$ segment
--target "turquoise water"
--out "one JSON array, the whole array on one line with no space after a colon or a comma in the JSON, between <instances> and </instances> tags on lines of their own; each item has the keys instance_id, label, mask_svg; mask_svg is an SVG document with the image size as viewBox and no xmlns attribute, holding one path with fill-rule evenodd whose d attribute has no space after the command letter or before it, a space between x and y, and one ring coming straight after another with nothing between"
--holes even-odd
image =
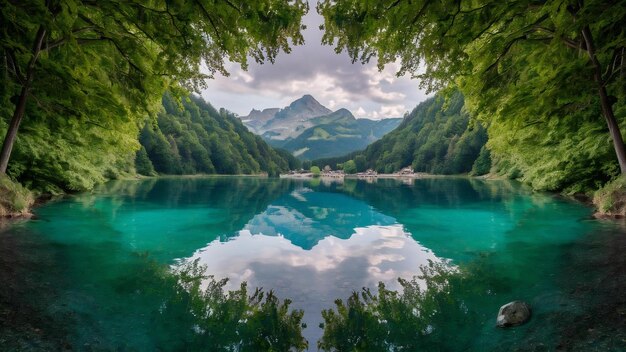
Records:
<instances>
[{"instance_id":1,"label":"turquoise water","mask_svg":"<svg viewBox=\"0 0 626 352\"><path fill-rule=\"evenodd\" d=\"M471 277L465 286L451 291L462 307L449 313L450 323L431 336L433 350L553 350L563 344L564 328L555 319L574 321L590 308L584 303L597 299L592 291L582 296L572 291L594 278L594 274L572 265L581 266L579 244L592 235L622 233L613 224L590 220L591 208L549 195L533 193L515 183L454 178L401 181L391 180L330 182L255 178L209 177L205 178L170 178L115 182L92 192L53 202L36 210L37 220L14 225L1 235L27 239L33 256L46 256L46 265L29 268L33 276L45 278L48 292L26 292L23 299L43 300L43 313L62 328L67 345L77 350L171 350L185 349L173 342L182 333L173 321L160 321L158 292L162 287L149 274L157 265L175 266L196 259L216 278L230 278L226 288L235 289L244 281L250 286L274 290L279 297L292 299L292 308L304 309L304 335L313 351L322 334L320 310L333 308L335 299L344 299L364 287L375 288L379 281L394 289L401 289L396 280L422 274L420 267L434 261L450 268L468 268ZM516 329L502 330L494 328L497 309L503 304L518 298L532 303L534 316L530 323Z\"/></svg>"}]
</instances>

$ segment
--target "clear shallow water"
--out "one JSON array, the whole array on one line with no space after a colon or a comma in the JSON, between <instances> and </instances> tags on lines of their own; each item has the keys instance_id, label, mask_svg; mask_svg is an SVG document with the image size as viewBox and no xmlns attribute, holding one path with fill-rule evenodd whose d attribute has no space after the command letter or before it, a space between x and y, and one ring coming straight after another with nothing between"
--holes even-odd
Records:
<instances>
[{"instance_id":1,"label":"clear shallow water","mask_svg":"<svg viewBox=\"0 0 626 352\"><path fill-rule=\"evenodd\" d=\"M591 210L579 204L532 192L509 182L460 179L428 179L411 181L381 180L373 182L347 180L343 183L271 179L218 177L214 178L170 178L110 183L97 191L49 204L37 210L38 220L15 225L3 235L20 236L36 243L32 256L46 255L46 266L28 269L48 281L50 291L44 304L46 313L66 326L68 345L80 350L168 350L177 348L175 322L159 320L158 284L148 278L155 264L175 265L195 259L207 266L209 274L230 279L228 288L236 289L243 280L251 286L274 290L280 298L291 298L293 308L305 310L305 337L313 351L322 333L320 310L333 307L335 298L346 299L352 291L382 283L398 290L397 277L409 278L421 274L420 267L431 261L466 267L474 275L465 288L451 292L464 303L462 308L452 314L449 326L433 338L433 350L499 350L511 348L552 350L561 343L562 327L552 321L558 316L574 317L585 313L584 301L592 297L571 294L589 275L572 275L572 265L585 265L573 260L581 250L575 246L591 234L616 232L614 225L588 220ZM510 331L494 329L498 306L515 299L528 300L535 308L531 323ZM28 292L24 298L38 299L38 292Z\"/></svg>"}]
</instances>

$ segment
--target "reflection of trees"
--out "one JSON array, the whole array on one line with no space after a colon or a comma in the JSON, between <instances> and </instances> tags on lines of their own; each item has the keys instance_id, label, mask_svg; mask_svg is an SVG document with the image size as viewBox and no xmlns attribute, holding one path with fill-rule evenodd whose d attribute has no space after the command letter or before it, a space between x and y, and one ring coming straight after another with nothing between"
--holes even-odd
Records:
<instances>
[{"instance_id":1,"label":"reflection of trees","mask_svg":"<svg viewBox=\"0 0 626 352\"><path fill-rule=\"evenodd\" d=\"M432 263L422 268L423 274L410 280L399 279L402 291L389 290L380 282L376 294L367 288L353 294L346 300L336 299L335 308L322 311L324 335L316 344L321 350L346 351L457 350L461 346L470 346L475 336L466 332L476 331L467 326L480 326L485 320L476 307L484 304L491 292L506 290L509 285L503 280L499 282L487 274L494 269L484 260L463 268L452 267L445 263ZM244 282L237 291L224 292L225 280L217 281L206 273L195 261L184 265L176 271L158 274L158 307L153 314L153 332L157 346L165 346L165 350L235 350L242 351L273 350L281 351L307 349L308 343L302 336L302 310L289 310L290 300L280 301L271 291L265 295L260 289L250 292Z\"/></svg>"},{"instance_id":2,"label":"reflection of trees","mask_svg":"<svg viewBox=\"0 0 626 352\"><path fill-rule=\"evenodd\" d=\"M552 263L567 243L543 244L543 248L553 248L548 256L526 256L527 250L516 251L528 231L524 224L507 233L507 246L515 247L507 253L507 261L501 263L502 256L472 253L477 259L453 272L444 266L431 266L420 279L400 280L403 291L388 291L382 284L375 293L365 290L354 294L345 301L337 301L335 308L324 311L324 335L317 345L324 350L431 350L488 349L474 341L484 324L492 322L499 306L507 301L502 298L523 293L535 298L543 282L554 278L534 272L553 267ZM555 206L543 223L551 223L551 216L563 216L561 205L554 205L544 194L530 195L514 183L465 179L434 179L416 180L413 186L402 185L394 180L379 180L374 184L348 179L342 184L317 184L299 181L252 178L210 178L149 179L144 181L111 183L102 191L106 197L78 196L77 200L102 212L124 212L135 206L139 209L211 207L223 209L225 214L218 228L210 228L217 233L234 233L278 199L291 209L298 209L311 219L324 218L335 229L341 228L341 218L329 216L328 209L338 204L358 209L358 221L372 222L363 216L368 213L383 213L401 219L398 215L408 208L426 204L441 207L475 207L483 203L511 213L522 212L536 218L547 212L539 207ZM206 277L197 266L181 270L172 275L161 275L163 268L151 272L149 266L120 257L126 248L114 242L108 242L98 249L111 258L97 260L89 267L95 272L108 272L114 262L122 276L114 281L115 293L126 299L107 305L106 310L125 319L130 316L152 317L147 321L149 341L162 350L273 350L304 349L307 343L302 337L302 311L289 311L289 300L282 302L271 293L249 291L245 285L232 292L224 292L225 282ZM312 208L287 195L303 184L320 192L346 193L375 207L377 211L356 200L354 206L339 197L323 195L322 208ZM96 287L89 293L97 303L112 295L98 275L85 286ZM125 336L128 325L115 321L124 327L110 328L98 338L112 341L102 349L120 349L114 334ZM94 259L87 254L94 249L79 246L66 249L63 257L76 257L75 263ZM506 350L509 346L493 336L481 339L482 343L492 338L491 350ZM513 341L523 346L523 338L528 335L523 329ZM75 206L68 210L68 215L85 218ZM127 299L138 302L129 315L129 306L121 303ZM82 325L73 329L97 333L101 326L90 329ZM529 272L529 257L537 262L536 270ZM193 248L193 240L185 238L186 244ZM535 340L544 337L535 330ZM580 274L573 270L566 277ZM511 262L519 266L510 271ZM200 285L202 275L206 278L204 285ZM108 202L105 210L99 202ZM206 236L197 241L206 244ZM575 269L587 267L576 264ZM527 246L534 251L539 247Z\"/></svg>"},{"instance_id":3,"label":"reflection of trees","mask_svg":"<svg viewBox=\"0 0 626 352\"><path fill-rule=\"evenodd\" d=\"M404 184L402 180L390 179L377 179L375 183L356 179L345 179L343 184L336 184L312 186L316 191L325 192L339 192L348 194L356 198L364 200L373 206L391 216L405 209L422 205L431 205L447 207L467 206L477 202L488 201L496 203L508 201L522 195L528 196L532 194L530 190L515 182L500 180L492 180L488 181L469 178L461 178L448 177L444 178L432 178L416 179L412 184ZM545 199L545 196L539 195L539 198Z\"/></svg>"},{"instance_id":4,"label":"reflection of trees","mask_svg":"<svg viewBox=\"0 0 626 352\"><path fill-rule=\"evenodd\" d=\"M281 301L272 291L266 292L258 288L253 292L249 292L246 284L242 283L238 290L223 292L228 279L217 281L212 277L205 274L205 269L195 261L182 266L172 273L165 274L163 278L166 288L162 293L164 298L157 313L160 323L155 334L156 338L162 340L156 345L165 345L167 350L245 351L287 351L291 350L302 351L309 345L302 335L302 319L304 312L300 310L289 310L290 300Z\"/></svg>"},{"instance_id":5,"label":"reflection of trees","mask_svg":"<svg viewBox=\"0 0 626 352\"><path fill-rule=\"evenodd\" d=\"M507 283L489 280L484 263L474 265L464 268L452 268L445 264L431 262L429 266L422 267L423 274L410 280L398 279L402 288L401 292L389 290L380 282L376 294L364 287L360 293L354 292L345 302L340 299L336 300L334 309L327 309L322 312L324 334L318 342L318 348L328 351L413 351L456 350L469 347L476 336L467 334L468 331L476 331L467 326L480 326L485 318L478 314L475 307L482 304L485 294Z\"/></svg>"},{"instance_id":6,"label":"reflection of trees","mask_svg":"<svg viewBox=\"0 0 626 352\"><path fill-rule=\"evenodd\" d=\"M148 201L156 202L161 206L177 208L204 206L223 210L225 214L221 224L225 232L229 234L241 229L253 216L262 212L276 199L289 192L294 188L294 184L276 179L267 179L251 177L234 178L230 177L210 177L206 178L176 178L160 180L146 196Z\"/></svg>"},{"instance_id":7,"label":"reflection of trees","mask_svg":"<svg viewBox=\"0 0 626 352\"><path fill-rule=\"evenodd\" d=\"M136 181L116 181L108 183L97 190L96 194L82 194L76 197L76 201L81 203L87 208L92 208L99 199L107 202L107 206L102 212L109 212L111 217L115 217L116 213L137 210L164 209L179 209L203 207L222 210L225 215L220 219L219 227L223 234L231 234L241 229L255 215L261 213L269 206L271 202L294 189L295 183L283 180L254 177L221 177L174 177L152 178Z\"/></svg>"},{"instance_id":8,"label":"reflection of trees","mask_svg":"<svg viewBox=\"0 0 626 352\"><path fill-rule=\"evenodd\" d=\"M494 271L487 261L479 261L468 266L452 267L445 263L434 263L422 268L423 274L410 280L399 279L402 291L389 290L380 282L376 293L367 288L353 294L345 300L336 299L334 309L323 310L323 336L317 343L318 349L337 351L455 350L472 345L476 337L473 328L484 324L485 316L479 313L486 304L491 312L492 292L501 292L511 288L506 281L495 279L487 273ZM158 346L162 346L167 350L238 350L243 351L270 350L285 351L290 349L305 350L309 344L302 336L302 310L289 310L290 300L280 301L271 291L265 296L260 289L250 292L244 282L238 290L224 293L225 280L217 281L205 274L204 268L192 261L173 273L160 273L156 293L160 299L153 305L160 307L154 311L152 332Z\"/></svg>"}]
</instances>

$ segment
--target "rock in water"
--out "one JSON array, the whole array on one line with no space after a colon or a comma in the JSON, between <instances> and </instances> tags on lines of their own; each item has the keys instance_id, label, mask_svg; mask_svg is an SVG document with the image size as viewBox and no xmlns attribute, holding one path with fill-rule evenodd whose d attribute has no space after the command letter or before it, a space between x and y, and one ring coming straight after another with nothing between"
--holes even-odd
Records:
<instances>
[{"instance_id":1,"label":"rock in water","mask_svg":"<svg viewBox=\"0 0 626 352\"><path fill-rule=\"evenodd\" d=\"M531 309L529 305L525 302L521 301L513 301L502 306L498 312L497 321L497 326L502 328L507 327L515 326L523 324L529 320L531 316Z\"/></svg>"}]
</instances>

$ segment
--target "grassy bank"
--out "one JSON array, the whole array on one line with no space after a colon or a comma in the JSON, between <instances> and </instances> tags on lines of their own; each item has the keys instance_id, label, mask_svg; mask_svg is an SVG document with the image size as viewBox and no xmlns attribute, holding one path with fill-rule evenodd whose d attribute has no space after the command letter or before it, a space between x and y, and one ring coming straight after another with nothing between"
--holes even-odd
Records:
<instances>
[{"instance_id":1,"label":"grassy bank","mask_svg":"<svg viewBox=\"0 0 626 352\"><path fill-rule=\"evenodd\" d=\"M30 215L30 209L34 202L35 198L33 193L18 183L5 176L0 176L0 217L17 217Z\"/></svg>"},{"instance_id":2,"label":"grassy bank","mask_svg":"<svg viewBox=\"0 0 626 352\"><path fill-rule=\"evenodd\" d=\"M603 187L595 192L593 196L593 203L597 209L596 216L603 217L622 218L626 216L626 176L622 176L608 183Z\"/></svg>"}]
</instances>

